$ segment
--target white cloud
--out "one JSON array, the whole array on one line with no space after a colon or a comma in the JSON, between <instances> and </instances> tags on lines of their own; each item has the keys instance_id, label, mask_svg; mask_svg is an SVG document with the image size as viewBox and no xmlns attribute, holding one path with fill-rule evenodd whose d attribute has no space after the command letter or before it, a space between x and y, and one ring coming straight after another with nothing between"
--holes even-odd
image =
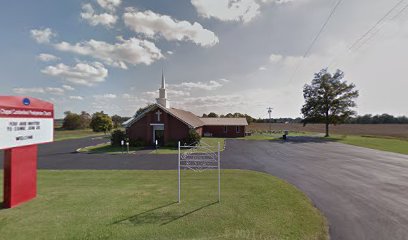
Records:
<instances>
[{"instance_id":1,"label":"white cloud","mask_svg":"<svg viewBox=\"0 0 408 240\"><path fill-rule=\"evenodd\" d=\"M283 58L283 56L278 54L271 54L269 58L269 61L272 63L276 63L280 62Z\"/></svg>"},{"instance_id":2,"label":"white cloud","mask_svg":"<svg viewBox=\"0 0 408 240\"><path fill-rule=\"evenodd\" d=\"M172 55L175 53L172 51L167 51L167 54Z\"/></svg>"},{"instance_id":3,"label":"white cloud","mask_svg":"<svg viewBox=\"0 0 408 240\"><path fill-rule=\"evenodd\" d=\"M74 84L80 85L91 86L95 85L97 83L103 82L108 75L108 70L104 66L104 65L98 62L95 62L91 64L85 63L79 63L72 67L66 65L62 63L58 64L54 66L49 66L42 70L41 72L47 75L61 78L65 80Z\"/></svg>"},{"instance_id":4,"label":"white cloud","mask_svg":"<svg viewBox=\"0 0 408 240\"><path fill-rule=\"evenodd\" d=\"M80 100L80 101L84 99L82 96L69 96L69 99L74 100Z\"/></svg>"},{"instance_id":5,"label":"white cloud","mask_svg":"<svg viewBox=\"0 0 408 240\"><path fill-rule=\"evenodd\" d=\"M263 71L267 70L267 68L263 66L259 67L260 72L261 71Z\"/></svg>"},{"instance_id":6,"label":"white cloud","mask_svg":"<svg viewBox=\"0 0 408 240\"><path fill-rule=\"evenodd\" d=\"M50 54L43 53L39 54L36 58L41 61L46 62L55 61L60 59L60 58L55 56L51 54Z\"/></svg>"},{"instance_id":7,"label":"white cloud","mask_svg":"<svg viewBox=\"0 0 408 240\"><path fill-rule=\"evenodd\" d=\"M65 89L52 87L48 87L44 89L46 90L45 91L48 93L55 95L63 95L65 91L63 90Z\"/></svg>"},{"instance_id":8,"label":"white cloud","mask_svg":"<svg viewBox=\"0 0 408 240\"><path fill-rule=\"evenodd\" d=\"M259 9L260 7L256 0L191 0L191 2L201 16L208 18L213 17L223 21L241 21L245 23L250 21L259 14Z\"/></svg>"},{"instance_id":9,"label":"white cloud","mask_svg":"<svg viewBox=\"0 0 408 240\"><path fill-rule=\"evenodd\" d=\"M170 84L169 86L170 90L172 88L180 88L186 90L198 89L201 90L214 90L223 86L223 84L217 81L213 80L212 80L208 82L183 82L179 84Z\"/></svg>"},{"instance_id":10,"label":"white cloud","mask_svg":"<svg viewBox=\"0 0 408 240\"><path fill-rule=\"evenodd\" d=\"M56 34L52 32L53 31L49 28L46 28L42 29L33 29L30 31L31 35L32 38L38 43L49 43L51 39L51 38L56 36Z\"/></svg>"},{"instance_id":11,"label":"white cloud","mask_svg":"<svg viewBox=\"0 0 408 240\"><path fill-rule=\"evenodd\" d=\"M81 12L81 17L87 21L91 26L103 25L110 28L111 27L116 23L118 17L115 15L108 13L106 13L96 14L91 4L84 4L82 7L83 12Z\"/></svg>"},{"instance_id":12,"label":"white cloud","mask_svg":"<svg viewBox=\"0 0 408 240\"><path fill-rule=\"evenodd\" d=\"M62 86L65 90L72 91L76 89L69 85L62 85Z\"/></svg>"},{"instance_id":13,"label":"white cloud","mask_svg":"<svg viewBox=\"0 0 408 240\"><path fill-rule=\"evenodd\" d=\"M174 97L183 97L190 96L190 92L188 92L184 90L180 90L168 89L168 92L169 96Z\"/></svg>"},{"instance_id":14,"label":"white cloud","mask_svg":"<svg viewBox=\"0 0 408 240\"><path fill-rule=\"evenodd\" d=\"M17 94L36 94L34 93L41 94L45 94L47 93L55 95L63 95L64 93L64 89L60 88L50 87L42 88L44 87L35 87L33 88L13 88L13 92Z\"/></svg>"},{"instance_id":15,"label":"white cloud","mask_svg":"<svg viewBox=\"0 0 408 240\"><path fill-rule=\"evenodd\" d=\"M117 97L117 95L109 93L101 95L96 95L92 96L96 99L94 100L109 100L116 99Z\"/></svg>"},{"instance_id":16,"label":"white cloud","mask_svg":"<svg viewBox=\"0 0 408 240\"><path fill-rule=\"evenodd\" d=\"M23 94L40 93L45 93L45 90L42 88L13 88L13 92L17 94Z\"/></svg>"},{"instance_id":17,"label":"white cloud","mask_svg":"<svg viewBox=\"0 0 408 240\"><path fill-rule=\"evenodd\" d=\"M148 65L159 59L163 58L161 50L156 47L154 43L146 40L142 40L135 38L131 38L126 40L118 36L119 43L111 44L102 41L92 40L86 41L74 44L63 42L54 45L56 49L61 51L70 52L99 59L103 61L107 64L115 67L119 67L123 69L127 69L126 63L134 65L142 63Z\"/></svg>"},{"instance_id":18,"label":"white cloud","mask_svg":"<svg viewBox=\"0 0 408 240\"><path fill-rule=\"evenodd\" d=\"M133 9L127 9L123 16L126 27L127 26L136 33L142 33L148 37L153 38L158 35L163 36L167 40L191 41L198 45L205 46L213 46L219 42L218 37L211 31L206 29L199 23L195 22L192 24L187 21L179 21L169 16L156 13L150 11L138 12Z\"/></svg>"},{"instance_id":19,"label":"white cloud","mask_svg":"<svg viewBox=\"0 0 408 240\"><path fill-rule=\"evenodd\" d=\"M282 4L294 3L303 2L311 1L309 0L262 0L260 1L265 4L269 3Z\"/></svg>"},{"instance_id":20,"label":"white cloud","mask_svg":"<svg viewBox=\"0 0 408 240\"><path fill-rule=\"evenodd\" d=\"M121 0L97 0L97 3L103 8L111 12L114 12L119 5L121 4Z\"/></svg>"}]
</instances>

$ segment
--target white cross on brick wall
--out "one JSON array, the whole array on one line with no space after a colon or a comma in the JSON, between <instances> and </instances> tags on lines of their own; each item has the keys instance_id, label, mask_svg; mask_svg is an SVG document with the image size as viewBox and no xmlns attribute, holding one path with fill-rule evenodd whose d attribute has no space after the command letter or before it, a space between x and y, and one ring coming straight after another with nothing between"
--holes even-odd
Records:
<instances>
[{"instance_id":1,"label":"white cross on brick wall","mask_svg":"<svg viewBox=\"0 0 408 240\"><path fill-rule=\"evenodd\" d=\"M157 116L157 121L160 122L160 115L162 114L159 110L155 113Z\"/></svg>"}]
</instances>

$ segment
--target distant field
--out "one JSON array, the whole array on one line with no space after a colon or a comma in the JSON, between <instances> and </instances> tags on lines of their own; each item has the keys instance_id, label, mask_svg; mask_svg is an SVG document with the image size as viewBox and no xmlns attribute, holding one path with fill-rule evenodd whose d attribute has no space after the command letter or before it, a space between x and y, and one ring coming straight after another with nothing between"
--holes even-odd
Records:
<instances>
[{"instance_id":1,"label":"distant field","mask_svg":"<svg viewBox=\"0 0 408 240\"><path fill-rule=\"evenodd\" d=\"M54 140L57 141L71 139L76 139L85 137L96 136L102 136L105 134L103 133L96 133L91 130L92 129L73 130L65 130L58 128L57 127L54 131Z\"/></svg>"},{"instance_id":2,"label":"distant field","mask_svg":"<svg viewBox=\"0 0 408 240\"><path fill-rule=\"evenodd\" d=\"M330 126L330 130L332 134L343 135L378 136L382 136L400 138L408 138L408 124L344 124L335 126L334 125ZM325 129L324 124L309 124L304 127L303 128L303 124L288 124L272 123L272 131L278 131L285 130L303 132L313 132L324 133ZM247 128L248 131L269 131L269 123L251 123Z\"/></svg>"}]
</instances>

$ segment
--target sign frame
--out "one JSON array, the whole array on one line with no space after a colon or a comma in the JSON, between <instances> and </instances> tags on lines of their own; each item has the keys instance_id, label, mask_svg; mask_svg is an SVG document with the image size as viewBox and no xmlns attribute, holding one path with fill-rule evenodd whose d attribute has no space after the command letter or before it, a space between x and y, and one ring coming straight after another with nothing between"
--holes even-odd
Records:
<instances>
[{"instance_id":1,"label":"sign frame","mask_svg":"<svg viewBox=\"0 0 408 240\"><path fill-rule=\"evenodd\" d=\"M30 200L36 197L37 189L37 165L38 149L37 145L54 141L54 106L52 103L29 97L21 96L0 96L0 134L4 137L0 141L0 149L4 149L4 163L3 172L4 170L3 204L5 208L12 208ZM46 133L45 137L40 135ZM34 136L40 136L38 139Z\"/></svg>"}]
</instances>

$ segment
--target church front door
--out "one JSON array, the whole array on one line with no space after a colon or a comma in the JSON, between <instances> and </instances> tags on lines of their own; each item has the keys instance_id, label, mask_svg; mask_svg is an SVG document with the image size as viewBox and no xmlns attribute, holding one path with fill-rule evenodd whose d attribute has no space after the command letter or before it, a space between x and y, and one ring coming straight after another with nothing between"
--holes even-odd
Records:
<instances>
[{"instance_id":1,"label":"church front door","mask_svg":"<svg viewBox=\"0 0 408 240\"><path fill-rule=\"evenodd\" d=\"M155 141L157 140L159 146L163 146L164 144L164 130L155 130Z\"/></svg>"},{"instance_id":2,"label":"church front door","mask_svg":"<svg viewBox=\"0 0 408 240\"><path fill-rule=\"evenodd\" d=\"M164 124L151 124L152 128L153 141L153 145L155 145L157 140L159 146L163 146L164 144Z\"/></svg>"}]
</instances>

